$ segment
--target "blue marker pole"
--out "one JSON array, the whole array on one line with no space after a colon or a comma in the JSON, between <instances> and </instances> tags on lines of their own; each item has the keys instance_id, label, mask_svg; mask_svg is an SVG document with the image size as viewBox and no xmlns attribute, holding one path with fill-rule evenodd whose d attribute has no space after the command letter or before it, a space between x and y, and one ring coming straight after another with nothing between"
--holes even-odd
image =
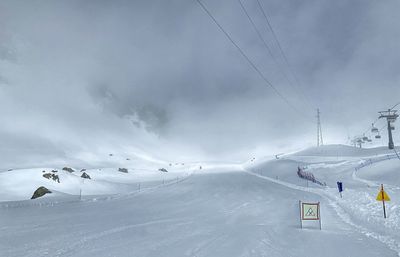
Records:
<instances>
[{"instance_id":1,"label":"blue marker pole","mask_svg":"<svg viewBox=\"0 0 400 257\"><path fill-rule=\"evenodd\" d=\"M342 182L337 182L338 190L340 194L341 199L342 198L343 184Z\"/></svg>"}]
</instances>

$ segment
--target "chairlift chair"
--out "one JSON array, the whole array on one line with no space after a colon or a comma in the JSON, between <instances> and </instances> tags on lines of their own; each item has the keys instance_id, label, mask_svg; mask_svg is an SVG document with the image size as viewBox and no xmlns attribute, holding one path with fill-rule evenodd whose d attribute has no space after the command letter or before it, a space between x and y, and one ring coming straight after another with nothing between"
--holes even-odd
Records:
<instances>
[{"instance_id":1,"label":"chairlift chair","mask_svg":"<svg viewBox=\"0 0 400 257\"><path fill-rule=\"evenodd\" d=\"M374 126L374 123L372 123L371 132L374 133L378 133L378 129Z\"/></svg>"},{"instance_id":2,"label":"chairlift chair","mask_svg":"<svg viewBox=\"0 0 400 257\"><path fill-rule=\"evenodd\" d=\"M380 139L382 137L379 135L380 134L376 135L375 136L376 139Z\"/></svg>"}]
</instances>

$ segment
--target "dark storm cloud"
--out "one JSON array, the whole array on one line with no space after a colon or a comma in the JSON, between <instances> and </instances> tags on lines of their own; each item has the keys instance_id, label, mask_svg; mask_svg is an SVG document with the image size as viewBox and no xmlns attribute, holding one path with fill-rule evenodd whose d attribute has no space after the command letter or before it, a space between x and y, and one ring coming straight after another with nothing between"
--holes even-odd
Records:
<instances>
[{"instance_id":1,"label":"dark storm cloud","mask_svg":"<svg viewBox=\"0 0 400 257\"><path fill-rule=\"evenodd\" d=\"M196 158L224 156L243 159L254 153L271 153L312 144L315 137L314 113L317 106L322 110L324 135L329 143L343 142L348 134L361 133L376 117L378 111L399 101L399 51L400 35L397 16L400 6L396 1L260 1L270 17L275 32L301 84L296 85L287 65L282 58L255 0L241 0L280 64L274 62L255 33L237 1L203 1L220 23L276 88L295 108L289 106L263 81L195 1L1 1L0 6L0 78L1 120L4 125L0 130L0 139L13 135L27 140L4 141L1 152L22 149L21 155L42 152L52 158L54 152L58 156L83 155L87 153L104 154L111 150L139 153L148 152L163 158ZM42 151L28 150L32 144L36 141ZM290 86L284 74L293 82Z\"/></svg>"}]
</instances>

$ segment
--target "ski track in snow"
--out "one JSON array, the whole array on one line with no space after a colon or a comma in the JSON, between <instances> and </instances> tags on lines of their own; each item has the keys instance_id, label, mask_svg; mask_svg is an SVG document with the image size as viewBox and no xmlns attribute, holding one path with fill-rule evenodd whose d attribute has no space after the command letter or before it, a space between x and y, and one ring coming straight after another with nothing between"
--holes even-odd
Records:
<instances>
[{"instance_id":1,"label":"ski track in snow","mask_svg":"<svg viewBox=\"0 0 400 257\"><path fill-rule=\"evenodd\" d=\"M354 169L352 173L352 178L356 181L363 183L371 187L380 187L381 184L370 180L364 179L361 178L357 176L357 172L368 166L364 166L364 167L357 170ZM385 186L385 188L389 188L391 190L400 190L400 187L396 186L386 183ZM372 165L376 163L371 164Z\"/></svg>"},{"instance_id":2,"label":"ski track in snow","mask_svg":"<svg viewBox=\"0 0 400 257\"><path fill-rule=\"evenodd\" d=\"M364 227L353 222L350 216L335 200L336 197L331 195L326 191L321 189L315 188L308 188L296 185L286 182L278 180L255 173L245 169L242 170L247 173L257 177L292 189L316 194L323 197L329 201L329 205L334 209L337 214L343 221L356 229L360 233L364 234L365 236L373 238L381 242L386 245L392 250L395 251L400 257L400 244L396 240L389 236L379 234L375 232L371 231Z\"/></svg>"},{"instance_id":3,"label":"ski track in snow","mask_svg":"<svg viewBox=\"0 0 400 257\"><path fill-rule=\"evenodd\" d=\"M131 229L148 226L156 225L166 223L172 223L176 226L186 225L192 223L192 221L184 221L177 223L176 222L182 219L165 219L163 220L159 220L142 223L129 225L127 226L122 226L106 230L86 236L85 236L77 242L69 245L68 246L57 251L54 257L69 256L74 256L74 253L87 246L88 242L112 235L118 233ZM36 254L32 256L37 256Z\"/></svg>"}]
</instances>

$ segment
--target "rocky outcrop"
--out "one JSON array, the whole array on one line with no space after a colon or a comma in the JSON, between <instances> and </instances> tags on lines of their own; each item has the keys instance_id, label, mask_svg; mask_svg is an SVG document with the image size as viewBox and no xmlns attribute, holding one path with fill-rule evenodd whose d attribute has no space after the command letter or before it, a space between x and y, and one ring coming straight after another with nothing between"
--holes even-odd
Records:
<instances>
[{"instance_id":1,"label":"rocky outcrop","mask_svg":"<svg viewBox=\"0 0 400 257\"><path fill-rule=\"evenodd\" d=\"M42 186L40 187L37 189L36 189L31 198L31 199L35 199L43 196L48 193L53 193L45 187L43 186Z\"/></svg>"},{"instance_id":2,"label":"rocky outcrop","mask_svg":"<svg viewBox=\"0 0 400 257\"><path fill-rule=\"evenodd\" d=\"M75 170L69 167L64 167L62 170L72 173L76 171Z\"/></svg>"},{"instance_id":3,"label":"rocky outcrop","mask_svg":"<svg viewBox=\"0 0 400 257\"><path fill-rule=\"evenodd\" d=\"M160 168L159 171L163 172L167 172L169 171L164 168Z\"/></svg>"},{"instance_id":4,"label":"rocky outcrop","mask_svg":"<svg viewBox=\"0 0 400 257\"><path fill-rule=\"evenodd\" d=\"M58 175L54 173L58 172L54 170L49 173L45 173L45 171L43 171L44 174L42 176L47 179L51 179L59 183L60 183L60 180Z\"/></svg>"},{"instance_id":5,"label":"rocky outcrop","mask_svg":"<svg viewBox=\"0 0 400 257\"><path fill-rule=\"evenodd\" d=\"M81 175L82 178L87 179L91 179L91 178L86 172L82 172L84 173Z\"/></svg>"},{"instance_id":6,"label":"rocky outcrop","mask_svg":"<svg viewBox=\"0 0 400 257\"><path fill-rule=\"evenodd\" d=\"M119 172L128 173L128 169L124 168L119 168L118 170Z\"/></svg>"}]
</instances>

